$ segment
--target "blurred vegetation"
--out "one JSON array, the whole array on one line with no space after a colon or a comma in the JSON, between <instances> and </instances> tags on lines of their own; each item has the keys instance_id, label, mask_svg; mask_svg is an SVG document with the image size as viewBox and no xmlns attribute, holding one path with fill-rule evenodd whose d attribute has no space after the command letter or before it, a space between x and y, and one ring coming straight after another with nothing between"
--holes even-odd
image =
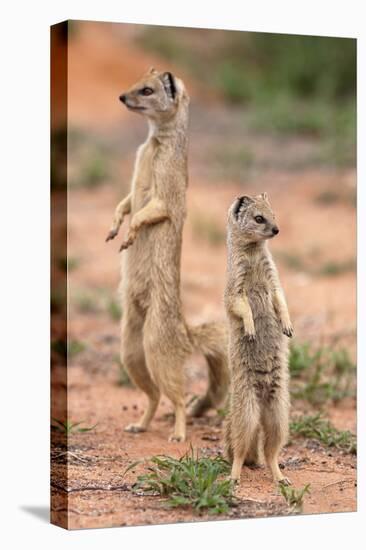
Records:
<instances>
[{"instance_id":1,"label":"blurred vegetation","mask_svg":"<svg viewBox=\"0 0 366 550\"><path fill-rule=\"evenodd\" d=\"M295 341L290 346L289 366L291 378L291 394L294 399L299 399L304 400L315 406L320 406L330 402L335 403L346 397L355 395L356 366L346 349L342 348L338 349L322 346L315 348L311 346L308 342L299 343Z\"/></svg>"},{"instance_id":2,"label":"blurred vegetation","mask_svg":"<svg viewBox=\"0 0 366 550\"><path fill-rule=\"evenodd\" d=\"M320 441L325 447L334 447L347 453L353 454L357 454L357 444L355 434L349 431L338 430L326 419L324 419L319 413L315 415L303 415L293 419L290 423L290 432L293 437L302 437Z\"/></svg>"},{"instance_id":3,"label":"blurred vegetation","mask_svg":"<svg viewBox=\"0 0 366 550\"><path fill-rule=\"evenodd\" d=\"M257 131L285 135L303 135L318 138L321 143L318 162L333 162L337 165L354 163L356 154L356 39L278 34L147 26L138 38L141 46L160 55L168 61L179 65L199 83L211 90L218 92L228 102L241 105L250 112L249 125Z\"/></svg>"},{"instance_id":4,"label":"blurred vegetation","mask_svg":"<svg viewBox=\"0 0 366 550\"><path fill-rule=\"evenodd\" d=\"M131 380L127 371L122 363L119 355L114 355L114 359L118 366L118 370L117 383L118 386L133 387L134 387L132 380Z\"/></svg>"},{"instance_id":5,"label":"blurred vegetation","mask_svg":"<svg viewBox=\"0 0 366 550\"><path fill-rule=\"evenodd\" d=\"M278 251L276 254L277 259L289 268L293 270L315 276L337 276L345 273L356 272L357 268L357 263L356 258L349 258L342 261L330 260L322 261L316 250L306 255L302 256L295 252L289 251Z\"/></svg>"},{"instance_id":6,"label":"blurred vegetation","mask_svg":"<svg viewBox=\"0 0 366 550\"><path fill-rule=\"evenodd\" d=\"M94 314L107 313L113 321L119 321L122 314L121 306L118 298L107 290L102 288L88 288L84 287L73 291L70 301L71 306L75 306L80 313L85 314Z\"/></svg>"},{"instance_id":7,"label":"blurred vegetation","mask_svg":"<svg viewBox=\"0 0 366 550\"><path fill-rule=\"evenodd\" d=\"M213 246L218 246L223 244L226 240L226 233L225 229L220 226L214 219L201 212L200 213L196 212L192 217L192 227L194 235L198 240L204 241Z\"/></svg>"}]
</instances>

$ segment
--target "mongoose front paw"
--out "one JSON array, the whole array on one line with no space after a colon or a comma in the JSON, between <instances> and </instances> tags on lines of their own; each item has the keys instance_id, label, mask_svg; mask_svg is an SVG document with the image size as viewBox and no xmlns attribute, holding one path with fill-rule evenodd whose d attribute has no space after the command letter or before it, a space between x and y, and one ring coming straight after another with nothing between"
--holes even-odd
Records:
<instances>
[{"instance_id":1,"label":"mongoose front paw","mask_svg":"<svg viewBox=\"0 0 366 550\"><path fill-rule=\"evenodd\" d=\"M106 241L104 242L108 242L108 241L113 239L117 236L118 232L119 231L115 229L111 229L108 234L106 238Z\"/></svg>"},{"instance_id":2,"label":"mongoose front paw","mask_svg":"<svg viewBox=\"0 0 366 550\"><path fill-rule=\"evenodd\" d=\"M282 329L284 334L290 338L293 336L293 327L290 325L286 326L285 325Z\"/></svg>"},{"instance_id":3,"label":"mongoose front paw","mask_svg":"<svg viewBox=\"0 0 366 550\"><path fill-rule=\"evenodd\" d=\"M132 245L135 239L137 234L135 230L131 229L130 229L127 236L127 239L123 242L122 243L119 250L120 252L125 249Z\"/></svg>"}]
</instances>

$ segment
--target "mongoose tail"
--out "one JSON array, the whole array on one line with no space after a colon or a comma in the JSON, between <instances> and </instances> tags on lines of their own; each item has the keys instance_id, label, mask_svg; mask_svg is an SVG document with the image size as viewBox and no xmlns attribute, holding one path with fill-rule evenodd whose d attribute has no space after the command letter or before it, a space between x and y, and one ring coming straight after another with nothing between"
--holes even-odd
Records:
<instances>
[{"instance_id":1,"label":"mongoose tail","mask_svg":"<svg viewBox=\"0 0 366 550\"><path fill-rule=\"evenodd\" d=\"M190 415L196 417L202 416L208 409L220 407L227 395L229 384L229 374L227 352L227 332L225 323L211 322L188 328L195 350L202 352L206 359L208 365L209 381L208 388L206 394L195 402L190 412Z\"/></svg>"}]
</instances>

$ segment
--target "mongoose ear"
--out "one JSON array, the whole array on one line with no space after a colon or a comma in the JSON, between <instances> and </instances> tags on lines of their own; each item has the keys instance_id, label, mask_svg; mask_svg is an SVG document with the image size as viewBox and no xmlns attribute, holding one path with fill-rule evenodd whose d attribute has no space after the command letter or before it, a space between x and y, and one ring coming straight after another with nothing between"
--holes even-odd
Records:
<instances>
[{"instance_id":1,"label":"mongoose ear","mask_svg":"<svg viewBox=\"0 0 366 550\"><path fill-rule=\"evenodd\" d=\"M242 207L247 208L248 206L254 202L254 201L251 197L247 196L238 196L234 205L233 213L236 219Z\"/></svg>"},{"instance_id":2,"label":"mongoose ear","mask_svg":"<svg viewBox=\"0 0 366 550\"><path fill-rule=\"evenodd\" d=\"M268 196L267 192L264 192L260 194L259 197L263 199L264 200L268 201Z\"/></svg>"},{"instance_id":3,"label":"mongoose ear","mask_svg":"<svg viewBox=\"0 0 366 550\"><path fill-rule=\"evenodd\" d=\"M158 72L152 65L149 69L148 73L154 75L158 74Z\"/></svg>"},{"instance_id":4,"label":"mongoose ear","mask_svg":"<svg viewBox=\"0 0 366 550\"><path fill-rule=\"evenodd\" d=\"M166 72L162 74L161 78L166 92L169 97L174 100L176 96L177 90L173 75L169 72Z\"/></svg>"}]
</instances>

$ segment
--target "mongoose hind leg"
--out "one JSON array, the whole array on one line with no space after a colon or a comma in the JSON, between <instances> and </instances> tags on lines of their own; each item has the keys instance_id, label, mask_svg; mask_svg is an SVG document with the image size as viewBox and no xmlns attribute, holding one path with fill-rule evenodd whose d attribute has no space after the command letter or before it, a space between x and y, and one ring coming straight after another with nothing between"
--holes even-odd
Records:
<instances>
[{"instance_id":1,"label":"mongoose hind leg","mask_svg":"<svg viewBox=\"0 0 366 550\"><path fill-rule=\"evenodd\" d=\"M144 338L143 342L147 367L152 378L162 394L164 394L173 404L175 415L175 423L173 432L169 440L174 441L185 441L186 435L185 383L184 368L184 362L187 356L191 351L190 343L184 331L184 325L170 326L167 333L167 326L156 320L163 319L166 315L166 311L160 311L158 307L149 309L144 328ZM157 305L153 297L151 297L151 302Z\"/></svg>"},{"instance_id":2,"label":"mongoose hind leg","mask_svg":"<svg viewBox=\"0 0 366 550\"><path fill-rule=\"evenodd\" d=\"M125 431L136 433L146 431L151 423L159 403L160 397L160 393L159 389L153 381L146 366L145 357L143 346L142 331L143 320L135 309L130 306L127 309L127 315L123 318L122 327L122 336L121 361L135 385L141 389L148 396L148 405L140 420L125 427Z\"/></svg>"},{"instance_id":3,"label":"mongoose hind leg","mask_svg":"<svg viewBox=\"0 0 366 550\"><path fill-rule=\"evenodd\" d=\"M175 410L175 423L173 433L169 436L169 441L174 442L184 442L186 438L186 414L184 401L180 403L173 403Z\"/></svg>"},{"instance_id":4,"label":"mongoose hind leg","mask_svg":"<svg viewBox=\"0 0 366 550\"><path fill-rule=\"evenodd\" d=\"M281 483L287 485L291 484L290 480L284 476L279 467L279 454L283 445L287 439L288 427L288 408L286 402L277 398L270 407L265 407L262 413L262 422L264 434L264 454L266 462L273 476L273 480L277 483Z\"/></svg>"},{"instance_id":5,"label":"mongoose hind leg","mask_svg":"<svg viewBox=\"0 0 366 550\"><path fill-rule=\"evenodd\" d=\"M148 404L146 409L139 421L136 423L131 423L125 427L125 431L134 433L138 433L143 432L147 430L154 416L159 403L160 394L157 390L157 393L153 395L153 393L147 394L148 398Z\"/></svg>"}]
</instances>

